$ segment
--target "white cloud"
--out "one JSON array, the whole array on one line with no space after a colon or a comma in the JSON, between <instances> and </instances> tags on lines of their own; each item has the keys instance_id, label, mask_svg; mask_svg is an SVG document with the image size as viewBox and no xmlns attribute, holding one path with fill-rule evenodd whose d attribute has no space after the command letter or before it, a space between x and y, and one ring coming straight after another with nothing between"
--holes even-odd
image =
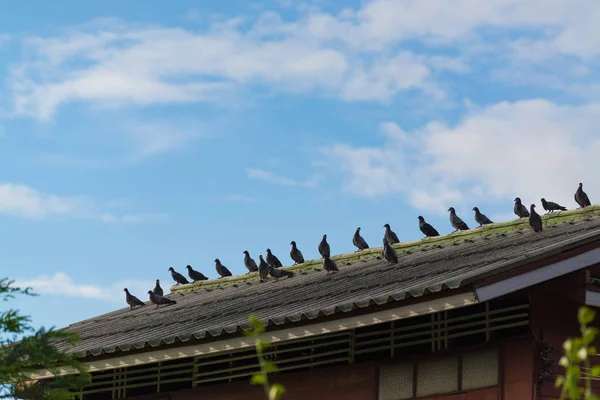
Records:
<instances>
[{"instance_id":1,"label":"white cloud","mask_svg":"<svg viewBox=\"0 0 600 400\"><path fill-rule=\"evenodd\" d=\"M342 8L327 13L314 5L298 7L293 15L266 10L257 15L235 15L228 18L190 11L187 18L202 19L202 30L127 23L111 19L98 20L72 28L54 37L31 37L25 41L24 58L11 67L8 91L14 113L42 119L50 119L63 103L84 102L97 107L143 106L200 102L216 102L230 106L227 95L236 89L265 85L278 91L297 92L314 92L348 101L390 102L400 91L417 90L438 101L446 99L446 94L437 81L439 73L467 73L475 69L486 71L500 68L511 71L523 62L532 64L520 81L543 85L535 76L567 60L580 72L585 62L598 67L600 58L600 4L595 0L490 0L482 3L472 0L457 0L451 3L435 0L375 0L363 3L357 8ZM561 70L551 72L549 79L558 79L557 89L573 92L569 73ZM597 89L587 87L587 82L576 82L583 92Z\"/></svg>"},{"instance_id":2,"label":"white cloud","mask_svg":"<svg viewBox=\"0 0 600 400\"><path fill-rule=\"evenodd\" d=\"M260 169L252 168L246 168L246 175L251 179L261 180L267 182L278 185L287 186L295 186L314 187L318 186L323 177L319 174L314 174L310 176L304 181L299 181L286 177L276 174L272 172Z\"/></svg>"},{"instance_id":3,"label":"white cloud","mask_svg":"<svg viewBox=\"0 0 600 400\"><path fill-rule=\"evenodd\" d=\"M475 109L452 128L441 122L432 122L421 128L407 132L391 122L381 126L386 141L382 147L357 147L346 144L338 144L322 151L338 165L345 177L345 189L359 196L372 197L403 193L416 209L443 212L450 206L465 203L471 207L477 203L500 201L511 203L515 196L521 197L525 203L539 202L541 197L556 201L570 208L574 208L573 194L581 180L592 200L600 198L594 187L597 172L600 168L600 136L596 133L600 122L600 104L577 106L562 106L540 99L512 103L504 102L481 109Z\"/></svg>"},{"instance_id":4,"label":"white cloud","mask_svg":"<svg viewBox=\"0 0 600 400\"><path fill-rule=\"evenodd\" d=\"M106 213L101 210L102 206L87 196L62 196L43 193L25 185L12 183L0 183L0 214L31 219L44 219L54 217L65 217L96 220L104 222L118 222L133 223L145 221L163 221L168 217L164 214L149 213L119 215L112 213Z\"/></svg>"},{"instance_id":5,"label":"white cloud","mask_svg":"<svg viewBox=\"0 0 600 400\"><path fill-rule=\"evenodd\" d=\"M126 286L131 292L143 301L147 301L147 291L154 287L155 282L150 280L139 280L135 279L121 280L109 286L105 287L93 284L83 284L77 283L68 275L62 272L57 272L52 275L41 275L37 277L26 279L15 279L15 285L22 288L29 287L33 287L33 292L42 295L52 295L99 300L109 302L115 302L125 303L125 295L123 290Z\"/></svg>"},{"instance_id":6,"label":"white cloud","mask_svg":"<svg viewBox=\"0 0 600 400\"><path fill-rule=\"evenodd\" d=\"M265 170L252 168L247 168L246 171L247 176L252 179L262 180L271 183L279 185L288 186L294 186L298 183L294 180Z\"/></svg>"},{"instance_id":7,"label":"white cloud","mask_svg":"<svg viewBox=\"0 0 600 400\"><path fill-rule=\"evenodd\" d=\"M192 140L207 136L198 122L194 121L148 121L136 121L127 123L124 128L125 135L132 141L133 147L131 156L129 157L130 161L136 161L173 150L181 147Z\"/></svg>"}]
</instances>

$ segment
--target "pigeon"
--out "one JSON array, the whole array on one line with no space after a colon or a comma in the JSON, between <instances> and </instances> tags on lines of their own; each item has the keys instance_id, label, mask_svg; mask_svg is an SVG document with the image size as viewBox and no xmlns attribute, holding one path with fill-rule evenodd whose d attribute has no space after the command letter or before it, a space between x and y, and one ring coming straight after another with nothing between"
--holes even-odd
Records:
<instances>
[{"instance_id":1,"label":"pigeon","mask_svg":"<svg viewBox=\"0 0 600 400\"><path fill-rule=\"evenodd\" d=\"M393 244L400 243L400 242L395 232L392 231L389 224L386 223L384 226L386 229L384 237L385 237L390 244Z\"/></svg>"},{"instance_id":2,"label":"pigeon","mask_svg":"<svg viewBox=\"0 0 600 400\"><path fill-rule=\"evenodd\" d=\"M293 247L292 248L290 252L290 256L294 262L293 266L294 265L301 264L305 262L305 261L301 252L297 247L296 243L297 242L293 241L289 244Z\"/></svg>"},{"instance_id":3,"label":"pigeon","mask_svg":"<svg viewBox=\"0 0 600 400\"><path fill-rule=\"evenodd\" d=\"M455 233L459 230L469 230L469 228L465 222L459 217L457 216L454 208L450 207L448 210L450 213L450 220L451 224L455 229L456 230L451 233Z\"/></svg>"},{"instance_id":4,"label":"pigeon","mask_svg":"<svg viewBox=\"0 0 600 400\"><path fill-rule=\"evenodd\" d=\"M536 233L537 232L541 232L542 230L542 220L540 216L534 209L536 207L533 203L530 207L530 212L529 221L530 225Z\"/></svg>"},{"instance_id":5,"label":"pigeon","mask_svg":"<svg viewBox=\"0 0 600 400\"><path fill-rule=\"evenodd\" d=\"M284 270L285 269L280 269L276 268L271 265L269 265L269 275L271 275L271 277L275 278L275 283L280 278L284 276L291 277L295 276L293 272Z\"/></svg>"},{"instance_id":6,"label":"pigeon","mask_svg":"<svg viewBox=\"0 0 600 400\"><path fill-rule=\"evenodd\" d=\"M217 279L224 277L232 276L232 273L223 265L221 263L219 259L215 259L216 267L216 269L217 273L221 276Z\"/></svg>"},{"instance_id":7,"label":"pigeon","mask_svg":"<svg viewBox=\"0 0 600 400\"><path fill-rule=\"evenodd\" d=\"M365 249L369 249L369 246L365 240L360 234L361 227L358 227L355 232L355 233L353 237L353 244L359 249L355 252L359 252Z\"/></svg>"},{"instance_id":8,"label":"pigeon","mask_svg":"<svg viewBox=\"0 0 600 400\"><path fill-rule=\"evenodd\" d=\"M283 266L279 259L274 255L272 253L270 249L265 250L267 251L266 260L267 263L275 268L278 268Z\"/></svg>"},{"instance_id":9,"label":"pigeon","mask_svg":"<svg viewBox=\"0 0 600 400\"><path fill-rule=\"evenodd\" d=\"M579 186L574 196L575 201L579 204L579 208L583 208L587 206L591 206L591 203L587 195L583 190L582 185L582 183L579 183Z\"/></svg>"},{"instance_id":10,"label":"pigeon","mask_svg":"<svg viewBox=\"0 0 600 400\"><path fill-rule=\"evenodd\" d=\"M264 282L268 275L270 266L267 264L262 255L259 255L259 264L258 269L261 283L262 282Z\"/></svg>"},{"instance_id":11,"label":"pigeon","mask_svg":"<svg viewBox=\"0 0 600 400\"><path fill-rule=\"evenodd\" d=\"M188 275L193 282L205 280L206 280L210 279L207 277L202 273L193 269L190 265L187 265L186 267L188 271Z\"/></svg>"},{"instance_id":12,"label":"pigeon","mask_svg":"<svg viewBox=\"0 0 600 400\"><path fill-rule=\"evenodd\" d=\"M328 235L324 234L321 242L319 243L318 248L319 253L323 258L326 256L330 257L330 246L327 241L327 236Z\"/></svg>"},{"instance_id":13,"label":"pigeon","mask_svg":"<svg viewBox=\"0 0 600 400\"><path fill-rule=\"evenodd\" d=\"M169 271L171 271L171 275L174 281L176 281L177 284L188 284L190 283L184 276L179 273L175 271L173 267L171 267L170 266Z\"/></svg>"},{"instance_id":14,"label":"pigeon","mask_svg":"<svg viewBox=\"0 0 600 400\"><path fill-rule=\"evenodd\" d=\"M156 308L159 308L160 305L165 305L176 304L176 301L174 300L169 299L169 298L154 294L152 291L148 291L149 296L150 300L153 304L156 304Z\"/></svg>"},{"instance_id":15,"label":"pigeon","mask_svg":"<svg viewBox=\"0 0 600 400\"><path fill-rule=\"evenodd\" d=\"M427 237L433 237L440 236L437 230L432 226L426 222L425 223L424 217L420 216L418 216L419 222L419 227L423 234Z\"/></svg>"},{"instance_id":16,"label":"pigeon","mask_svg":"<svg viewBox=\"0 0 600 400\"><path fill-rule=\"evenodd\" d=\"M248 270L248 274L254 272L258 271L258 267L254 259L253 260L246 249L243 253L245 254L244 259L244 264Z\"/></svg>"},{"instance_id":17,"label":"pigeon","mask_svg":"<svg viewBox=\"0 0 600 400\"><path fill-rule=\"evenodd\" d=\"M383 248L382 253L383 257L387 260L387 264L389 267L389 265L398 263L398 257L396 252L389 242L385 237L383 240Z\"/></svg>"},{"instance_id":18,"label":"pigeon","mask_svg":"<svg viewBox=\"0 0 600 400\"><path fill-rule=\"evenodd\" d=\"M554 211L565 211L568 209L567 208L556 203L551 201L546 201L545 198L541 198L541 200L544 210L548 211L548 213L550 213Z\"/></svg>"},{"instance_id":19,"label":"pigeon","mask_svg":"<svg viewBox=\"0 0 600 400\"><path fill-rule=\"evenodd\" d=\"M323 268L327 271L327 275L329 275L329 273L334 273L338 271L340 271L339 270L334 260L332 260L327 254L323 259Z\"/></svg>"},{"instance_id":20,"label":"pigeon","mask_svg":"<svg viewBox=\"0 0 600 400\"><path fill-rule=\"evenodd\" d=\"M126 301L128 305L129 305L131 310L133 309L137 306L145 306L145 303L135 296L129 293L128 289L124 287L124 290L126 294Z\"/></svg>"},{"instance_id":21,"label":"pigeon","mask_svg":"<svg viewBox=\"0 0 600 400\"><path fill-rule=\"evenodd\" d=\"M487 216L483 214L479 211L478 207L475 207L472 209L475 213L474 220L481 225L478 226L481 227L487 224L493 224L493 220L492 222Z\"/></svg>"},{"instance_id":22,"label":"pigeon","mask_svg":"<svg viewBox=\"0 0 600 400\"><path fill-rule=\"evenodd\" d=\"M522 204L520 197L516 197L514 201L515 202L514 209L514 213L520 218L525 218L530 216L529 212L526 207Z\"/></svg>"},{"instance_id":23,"label":"pigeon","mask_svg":"<svg viewBox=\"0 0 600 400\"><path fill-rule=\"evenodd\" d=\"M164 293L163 290L160 285L159 279L157 279L156 282L155 288L153 289L153 293L160 296L163 296Z\"/></svg>"}]
</instances>

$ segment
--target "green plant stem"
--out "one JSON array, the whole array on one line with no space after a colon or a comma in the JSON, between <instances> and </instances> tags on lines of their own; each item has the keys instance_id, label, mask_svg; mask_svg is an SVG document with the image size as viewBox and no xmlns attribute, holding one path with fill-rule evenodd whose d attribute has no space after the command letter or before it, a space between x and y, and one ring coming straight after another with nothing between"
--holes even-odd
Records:
<instances>
[{"instance_id":1,"label":"green plant stem","mask_svg":"<svg viewBox=\"0 0 600 400\"><path fill-rule=\"evenodd\" d=\"M256 341L256 350L259 361L259 365L262 373L264 376L263 389L264 387L265 394L267 398L268 399L270 395L270 385L268 379L268 374L269 373L265 372L266 368L265 363L263 356L261 343L259 338L257 338Z\"/></svg>"}]
</instances>

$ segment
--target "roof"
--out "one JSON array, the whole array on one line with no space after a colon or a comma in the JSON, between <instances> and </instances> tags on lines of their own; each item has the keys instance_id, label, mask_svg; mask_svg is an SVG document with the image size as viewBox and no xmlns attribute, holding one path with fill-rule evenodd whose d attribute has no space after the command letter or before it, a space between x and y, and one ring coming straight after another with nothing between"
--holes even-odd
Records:
<instances>
[{"instance_id":1,"label":"roof","mask_svg":"<svg viewBox=\"0 0 600 400\"><path fill-rule=\"evenodd\" d=\"M147 306L132 310L128 307L70 325L65 330L77 333L82 340L74 346L60 344L58 348L81 357L128 351L208 339L249 329L248 316L255 313L266 325L279 326L305 320L314 320L337 313L345 313L442 291L451 291L499 275L533 260L536 255L555 253L577 247L581 242L600 241L600 205L584 209L544 215L544 232L535 234L528 226L527 218L444 236L395 245L400 263L388 267L384 260L379 259L381 248L335 256L340 272L328 276L320 267L321 260L307 261L304 265L287 268L298 273L292 278L283 278L276 282L260 283L257 277L249 275L213 280L174 288L169 297L177 301L176 305L159 307Z\"/></svg>"}]
</instances>

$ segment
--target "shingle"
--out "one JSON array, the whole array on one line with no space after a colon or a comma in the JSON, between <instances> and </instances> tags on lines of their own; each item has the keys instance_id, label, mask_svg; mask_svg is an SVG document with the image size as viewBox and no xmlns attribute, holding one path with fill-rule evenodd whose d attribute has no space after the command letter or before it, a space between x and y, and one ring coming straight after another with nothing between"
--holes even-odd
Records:
<instances>
[{"instance_id":1,"label":"shingle","mask_svg":"<svg viewBox=\"0 0 600 400\"><path fill-rule=\"evenodd\" d=\"M225 285L216 290L198 289L170 294L177 300L177 305L158 308L148 306L132 310L125 308L70 325L66 330L77 333L81 339L74 347L64 344L59 345L63 350L80 356L151 347L194 339L201 340L207 337L218 337L225 332L230 334L248 326L248 316L253 313L260 319L271 324L281 325L306 319L312 320L327 315L350 312L357 308L374 307L409 297L427 296L431 292L448 291L496 275L509 269L519 262L540 252L558 249L594 235L600 236L600 216L568 223L562 223L546 228L541 234L534 234L530 229L465 240L458 238L457 242L423 248L419 251L399 251L399 264L387 267L385 261L374 258L355 260L348 265L338 262L340 272L332 275L312 270L277 282Z\"/></svg>"}]
</instances>

